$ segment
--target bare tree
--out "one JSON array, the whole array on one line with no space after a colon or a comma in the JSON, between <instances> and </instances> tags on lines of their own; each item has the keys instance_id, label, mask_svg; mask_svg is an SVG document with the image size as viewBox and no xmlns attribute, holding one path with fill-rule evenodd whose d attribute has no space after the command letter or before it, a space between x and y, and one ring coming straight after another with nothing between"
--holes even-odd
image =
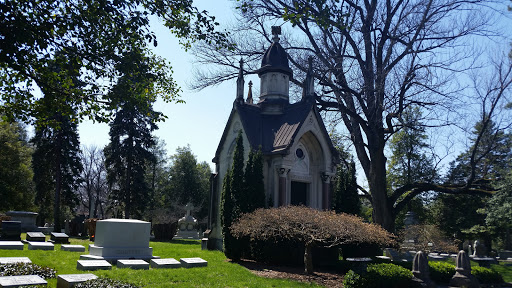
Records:
<instances>
[{"instance_id":1,"label":"bare tree","mask_svg":"<svg viewBox=\"0 0 512 288\"><path fill-rule=\"evenodd\" d=\"M488 194L491 190L478 184L475 177L469 177L464 185L442 185L434 183L411 183L387 192L385 148L389 139L402 125L402 112L408 107L418 106L427 117L423 122L430 127L448 125L446 114L463 105L468 98L460 97L464 87L457 82L458 76L474 65L466 61L475 55L469 44L477 36L497 36L491 29L498 15L491 1L477 0L414 0L410 1L344 0L339 1L283 0L240 0L238 26L232 30L231 38L237 45L235 50L215 49L205 46L198 47L195 52L199 64L217 64L215 69L210 67L198 72L194 88L200 89L235 77L237 65L236 58L244 57L247 75L256 73L261 55L271 40L269 25L280 25L289 30L283 34L281 42L287 51L294 75L293 83L301 87L303 75L307 70L307 58L313 55L315 59L314 76L321 90L317 91L317 104L322 111L333 112L336 120L343 124L350 135L352 144L369 186L369 191L360 189L372 204L374 221L390 231L394 231L394 218L409 200L418 194L428 191L459 193ZM501 96L510 88L510 75L503 66L502 73L497 73L497 81L501 86L488 92L496 95L494 107L500 107ZM488 118L496 111L491 108ZM479 157L474 157L473 166Z\"/></svg>"},{"instance_id":2,"label":"bare tree","mask_svg":"<svg viewBox=\"0 0 512 288\"><path fill-rule=\"evenodd\" d=\"M81 205L89 212L89 217L94 218L103 217L105 213L105 206L108 199L108 184L106 179L105 158L102 149L95 146L89 146L87 147L83 147L82 160L84 168L82 175L82 179L83 181L79 190L79 196L81 201Z\"/></svg>"}]
</instances>

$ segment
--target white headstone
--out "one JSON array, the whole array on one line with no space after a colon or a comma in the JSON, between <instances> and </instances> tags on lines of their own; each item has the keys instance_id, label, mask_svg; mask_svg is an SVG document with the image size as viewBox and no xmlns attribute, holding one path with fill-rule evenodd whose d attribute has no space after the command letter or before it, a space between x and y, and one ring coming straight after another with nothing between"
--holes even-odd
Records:
<instances>
[{"instance_id":1,"label":"white headstone","mask_svg":"<svg viewBox=\"0 0 512 288\"><path fill-rule=\"evenodd\" d=\"M34 275L24 275L22 276L8 276L0 277L0 287L16 287L20 286L37 285L47 285L47 281L46 281L42 278L40 276Z\"/></svg>"},{"instance_id":2,"label":"white headstone","mask_svg":"<svg viewBox=\"0 0 512 288\"><path fill-rule=\"evenodd\" d=\"M41 232L27 232L26 235L26 239L27 241L38 242L45 242L46 240L46 236Z\"/></svg>"},{"instance_id":3,"label":"white headstone","mask_svg":"<svg viewBox=\"0 0 512 288\"><path fill-rule=\"evenodd\" d=\"M65 251L78 252L85 252L85 247L81 245L72 245L62 244L61 246L61 250Z\"/></svg>"},{"instance_id":4,"label":"white headstone","mask_svg":"<svg viewBox=\"0 0 512 288\"><path fill-rule=\"evenodd\" d=\"M150 263L152 268L180 268L181 266L181 262L178 261L173 258L166 258L164 259L151 259Z\"/></svg>"},{"instance_id":5,"label":"white headstone","mask_svg":"<svg viewBox=\"0 0 512 288\"><path fill-rule=\"evenodd\" d=\"M80 259L105 259L109 260L126 259L151 259L156 257L152 256L152 249L149 245L151 223L132 219L109 219L97 221L96 226L95 240L94 245L89 245L89 255L82 255Z\"/></svg>"},{"instance_id":6,"label":"white headstone","mask_svg":"<svg viewBox=\"0 0 512 288\"><path fill-rule=\"evenodd\" d=\"M77 270L89 270L87 271L96 270L110 270L112 269L112 265L108 262L105 260L78 260L77 263Z\"/></svg>"},{"instance_id":7,"label":"white headstone","mask_svg":"<svg viewBox=\"0 0 512 288\"><path fill-rule=\"evenodd\" d=\"M62 275L58 275L57 282L57 288L64 288L73 287L75 284L83 282L90 280L96 279L99 277L93 274L60 274Z\"/></svg>"},{"instance_id":8,"label":"white headstone","mask_svg":"<svg viewBox=\"0 0 512 288\"><path fill-rule=\"evenodd\" d=\"M198 267L206 267L207 265L207 261L197 257L198 258L181 258L180 261L183 267L187 268Z\"/></svg>"},{"instance_id":9,"label":"white headstone","mask_svg":"<svg viewBox=\"0 0 512 288\"><path fill-rule=\"evenodd\" d=\"M148 270L149 268L149 263L148 263L143 260L119 259L121 260L117 260L117 267L120 268L126 268L137 269Z\"/></svg>"},{"instance_id":10,"label":"white headstone","mask_svg":"<svg viewBox=\"0 0 512 288\"><path fill-rule=\"evenodd\" d=\"M28 245L28 250L54 250L54 244L49 242L29 242Z\"/></svg>"},{"instance_id":11,"label":"white headstone","mask_svg":"<svg viewBox=\"0 0 512 288\"><path fill-rule=\"evenodd\" d=\"M4 264L19 263L32 263L30 259L27 257L0 257L0 264Z\"/></svg>"},{"instance_id":12,"label":"white headstone","mask_svg":"<svg viewBox=\"0 0 512 288\"><path fill-rule=\"evenodd\" d=\"M0 241L0 250L23 250L24 246L23 242L19 241Z\"/></svg>"}]
</instances>

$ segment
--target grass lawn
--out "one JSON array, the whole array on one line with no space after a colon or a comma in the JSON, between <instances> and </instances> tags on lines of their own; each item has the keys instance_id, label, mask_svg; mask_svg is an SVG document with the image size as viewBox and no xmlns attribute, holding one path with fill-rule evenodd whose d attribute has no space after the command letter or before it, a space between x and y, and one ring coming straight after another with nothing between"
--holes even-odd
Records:
<instances>
[{"instance_id":1,"label":"grass lawn","mask_svg":"<svg viewBox=\"0 0 512 288\"><path fill-rule=\"evenodd\" d=\"M153 255L163 258L177 258L199 257L208 261L208 266L198 268L158 269L142 270L120 269L114 266L111 270L91 271L93 272L81 271L76 270L77 261L81 254L88 254L88 252L77 252L61 251L59 244L55 245L55 251L29 250L25 244L25 250L0 250L0 257L29 257L33 263L42 266L47 266L57 270L57 274L69 274L88 273L128 282L145 287L266 287L321 287L321 286L288 280L263 278L255 275L242 266L227 261L223 253L218 251L207 251L201 250L199 241L187 240L174 240L170 242L150 242L150 246L153 247ZM93 242L86 240L70 239L71 244L77 244L87 246ZM56 287L56 279L50 279L47 287ZM22 239L25 239L25 234L22 234Z\"/></svg>"}]
</instances>

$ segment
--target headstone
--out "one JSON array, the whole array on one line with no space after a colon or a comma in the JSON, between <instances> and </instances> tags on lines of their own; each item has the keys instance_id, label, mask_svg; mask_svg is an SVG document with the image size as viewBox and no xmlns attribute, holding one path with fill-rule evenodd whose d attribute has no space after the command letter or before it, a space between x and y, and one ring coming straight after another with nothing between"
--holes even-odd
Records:
<instances>
[{"instance_id":1,"label":"headstone","mask_svg":"<svg viewBox=\"0 0 512 288\"><path fill-rule=\"evenodd\" d=\"M19 263L32 263L30 259L27 257L0 257L0 264L4 264Z\"/></svg>"},{"instance_id":2,"label":"headstone","mask_svg":"<svg viewBox=\"0 0 512 288\"><path fill-rule=\"evenodd\" d=\"M57 288L63 288L74 287L75 285L76 284L90 280L96 279L99 277L93 274L60 274L62 275L58 275L57 282Z\"/></svg>"},{"instance_id":3,"label":"headstone","mask_svg":"<svg viewBox=\"0 0 512 288\"><path fill-rule=\"evenodd\" d=\"M62 244L69 244L69 236L65 233L63 233L51 232L51 241L55 243Z\"/></svg>"},{"instance_id":4,"label":"headstone","mask_svg":"<svg viewBox=\"0 0 512 288\"><path fill-rule=\"evenodd\" d=\"M22 232L35 231L36 227L36 218L38 214L39 213L24 211L10 211L5 213L7 216L11 216L11 220L14 221L20 221L21 223L21 230Z\"/></svg>"},{"instance_id":5,"label":"headstone","mask_svg":"<svg viewBox=\"0 0 512 288\"><path fill-rule=\"evenodd\" d=\"M117 267L120 268L128 268L135 269L148 270L149 268L149 263L139 259L140 260L123 259L119 259L121 260L117 260Z\"/></svg>"},{"instance_id":6,"label":"headstone","mask_svg":"<svg viewBox=\"0 0 512 288\"><path fill-rule=\"evenodd\" d=\"M65 226L64 233L68 235L70 234L70 220L65 220Z\"/></svg>"},{"instance_id":7,"label":"headstone","mask_svg":"<svg viewBox=\"0 0 512 288\"><path fill-rule=\"evenodd\" d=\"M24 243L23 243L20 241L0 241L0 250L23 250L24 248Z\"/></svg>"},{"instance_id":8,"label":"headstone","mask_svg":"<svg viewBox=\"0 0 512 288\"><path fill-rule=\"evenodd\" d=\"M175 239L199 239L198 224L197 220L191 215L191 210L194 208L191 203L188 203L185 208L186 208L186 215L178 220L178 231L175 237Z\"/></svg>"},{"instance_id":9,"label":"headstone","mask_svg":"<svg viewBox=\"0 0 512 288\"><path fill-rule=\"evenodd\" d=\"M468 245L468 255L471 255L469 256L473 255L472 246L470 245Z\"/></svg>"},{"instance_id":10,"label":"headstone","mask_svg":"<svg viewBox=\"0 0 512 288\"><path fill-rule=\"evenodd\" d=\"M26 240L32 242L45 242L46 240L46 236L41 232L27 232L26 235Z\"/></svg>"},{"instance_id":11,"label":"headstone","mask_svg":"<svg viewBox=\"0 0 512 288\"><path fill-rule=\"evenodd\" d=\"M498 254L500 260L507 260L508 258L512 258L512 251L502 250L503 251L499 251Z\"/></svg>"},{"instance_id":12,"label":"headstone","mask_svg":"<svg viewBox=\"0 0 512 288\"><path fill-rule=\"evenodd\" d=\"M19 221L2 221L2 227L0 236L0 240L5 241L21 241L21 236L20 238L21 230L21 222Z\"/></svg>"},{"instance_id":13,"label":"headstone","mask_svg":"<svg viewBox=\"0 0 512 288\"><path fill-rule=\"evenodd\" d=\"M473 256L476 257L482 258L487 256L487 253L485 245L478 240L475 240L474 245L474 252Z\"/></svg>"},{"instance_id":14,"label":"headstone","mask_svg":"<svg viewBox=\"0 0 512 288\"><path fill-rule=\"evenodd\" d=\"M21 276L6 276L0 277L0 287L16 287L23 286L42 285L46 286L47 285L47 281L46 281L42 278L40 276L34 275L25 275Z\"/></svg>"},{"instance_id":15,"label":"headstone","mask_svg":"<svg viewBox=\"0 0 512 288\"><path fill-rule=\"evenodd\" d=\"M43 234L48 235L49 235L52 231L53 233L54 227L40 226L42 227L38 227L34 230L36 230L43 233Z\"/></svg>"},{"instance_id":16,"label":"headstone","mask_svg":"<svg viewBox=\"0 0 512 288\"><path fill-rule=\"evenodd\" d=\"M72 245L62 244L61 246L61 250L65 251L78 252L85 252L85 247L82 245Z\"/></svg>"},{"instance_id":17,"label":"headstone","mask_svg":"<svg viewBox=\"0 0 512 288\"><path fill-rule=\"evenodd\" d=\"M81 255L80 259L103 259L111 261L115 261L119 259L144 259L149 260L157 257L152 255L152 249L149 245L151 223L133 219L108 219L97 221L96 225L95 238L94 244L89 246L89 255Z\"/></svg>"},{"instance_id":18,"label":"headstone","mask_svg":"<svg viewBox=\"0 0 512 288\"><path fill-rule=\"evenodd\" d=\"M77 270L85 270L89 271L96 270L110 270L112 269L112 265L108 262L105 260L78 260L77 263Z\"/></svg>"},{"instance_id":19,"label":"headstone","mask_svg":"<svg viewBox=\"0 0 512 288\"><path fill-rule=\"evenodd\" d=\"M49 242L29 242L28 245L28 250L54 250L54 244Z\"/></svg>"},{"instance_id":20,"label":"headstone","mask_svg":"<svg viewBox=\"0 0 512 288\"><path fill-rule=\"evenodd\" d=\"M385 256L390 257L392 261L399 261L401 258L399 254L395 249L391 248L385 248L384 251Z\"/></svg>"},{"instance_id":21,"label":"headstone","mask_svg":"<svg viewBox=\"0 0 512 288\"><path fill-rule=\"evenodd\" d=\"M180 261L183 267L187 268L200 267L206 267L207 265L207 261L197 257L198 258L181 258Z\"/></svg>"},{"instance_id":22,"label":"headstone","mask_svg":"<svg viewBox=\"0 0 512 288\"><path fill-rule=\"evenodd\" d=\"M151 259L150 264L152 268L180 268L181 266L181 262L176 260L173 258L166 258L164 259Z\"/></svg>"},{"instance_id":23,"label":"headstone","mask_svg":"<svg viewBox=\"0 0 512 288\"><path fill-rule=\"evenodd\" d=\"M413 287L436 287L434 283L430 279L428 262L427 258L423 252L420 251L415 254L413 261L412 274L413 272Z\"/></svg>"},{"instance_id":24,"label":"headstone","mask_svg":"<svg viewBox=\"0 0 512 288\"><path fill-rule=\"evenodd\" d=\"M478 288L479 284L477 279L471 275L471 267L469 258L463 249L458 254L456 260L457 265L456 268L456 274L452 278L450 282L450 286L461 287L474 288Z\"/></svg>"}]
</instances>

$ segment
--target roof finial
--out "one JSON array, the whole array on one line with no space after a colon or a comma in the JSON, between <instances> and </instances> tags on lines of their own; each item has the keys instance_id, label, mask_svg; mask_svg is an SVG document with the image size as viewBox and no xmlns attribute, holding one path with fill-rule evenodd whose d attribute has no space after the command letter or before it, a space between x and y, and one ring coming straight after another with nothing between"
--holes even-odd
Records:
<instances>
[{"instance_id":1,"label":"roof finial","mask_svg":"<svg viewBox=\"0 0 512 288\"><path fill-rule=\"evenodd\" d=\"M281 27L279 26L272 26L271 29L273 36L273 41L277 43L280 39L278 35L281 35Z\"/></svg>"},{"instance_id":2,"label":"roof finial","mask_svg":"<svg viewBox=\"0 0 512 288\"><path fill-rule=\"evenodd\" d=\"M243 76L243 64L244 62L242 58L241 58L239 62L240 64L239 72L237 82L237 92L236 99L239 101L243 102L244 81Z\"/></svg>"},{"instance_id":3,"label":"roof finial","mask_svg":"<svg viewBox=\"0 0 512 288\"><path fill-rule=\"evenodd\" d=\"M253 84L252 81L248 81L250 82L248 83L249 89L247 97L246 103L251 104L253 104L252 88Z\"/></svg>"}]
</instances>

